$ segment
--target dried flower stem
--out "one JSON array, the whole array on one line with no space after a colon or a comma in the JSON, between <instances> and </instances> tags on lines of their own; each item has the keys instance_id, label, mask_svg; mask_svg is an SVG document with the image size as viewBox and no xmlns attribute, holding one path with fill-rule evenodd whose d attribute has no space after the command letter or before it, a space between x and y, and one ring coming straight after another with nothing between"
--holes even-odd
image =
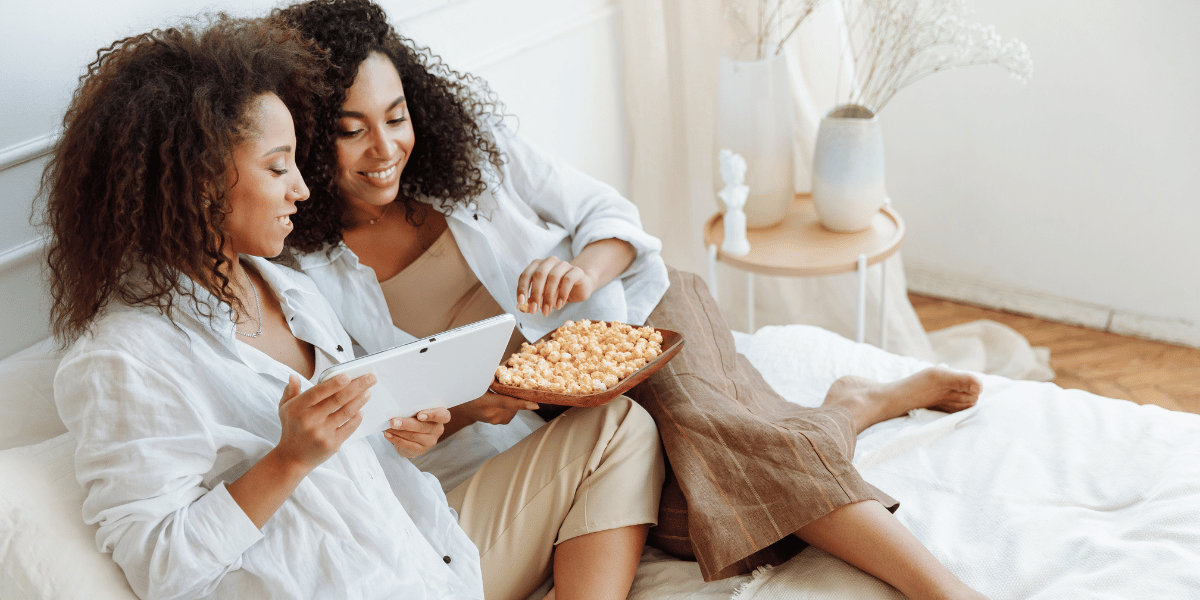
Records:
<instances>
[{"instance_id":1,"label":"dried flower stem","mask_svg":"<svg viewBox=\"0 0 1200 600\"><path fill-rule=\"evenodd\" d=\"M743 3L735 0L726 2L726 15L734 24L743 36L738 42L743 48L753 42L756 60L779 54L786 43L821 0L758 0L756 4L755 22L753 27L747 22Z\"/></svg>"},{"instance_id":2,"label":"dried flower stem","mask_svg":"<svg viewBox=\"0 0 1200 600\"><path fill-rule=\"evenodd\" d=\"M849 103L861 105L877 113L900 90L926 76L939 71L976 65L995 64L1004 68L1016 79L1023 82L1032 77L1032 63L1027 46L1015 39L1003 42L992 28L976 24L967 25L965 0L841 0L850 40L849 49L855 65L855 80L848 99Z\"/></svg>"}]
</instances>

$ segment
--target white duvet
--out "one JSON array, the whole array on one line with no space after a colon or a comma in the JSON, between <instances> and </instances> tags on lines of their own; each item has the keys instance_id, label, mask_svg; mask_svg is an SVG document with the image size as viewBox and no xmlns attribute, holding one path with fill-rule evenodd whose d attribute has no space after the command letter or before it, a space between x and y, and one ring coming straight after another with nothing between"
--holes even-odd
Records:
<instances>
[{"instance_id":1,"label":"white duvet","mask_svg":"<svg viewBox=\"0 0 1200 600\"><path fill-rule=\"evenodd\" d=\"M854 462L866 479L902 502L896 516L960 578L995 600L1038 598L1200 598L1200 416L1100 397L1047 384L984 376L985 389L978 407L952 415L923 410L873 427L860 435ZM772 599L903 598L896 590L812 547L785 564L747 576L704 584L695 565L647 550L631 598L768 600ZM738 347L786 399L806 406L818 405L832 380L850 373L887 381L910 374L928 364L853 343L820 328L794 326L761 328L755 335L735 334Z\"/></svg>"},{"instance_id":2,"label":"white duvet","mask_svg":"<svg viewBox=\"0 0 1200 600\"><path fill-rule=\"evenodd\" d=\"M854 461L866 479L901 501L897 517L959 577L994 600L1081 598L1169 599L1200 598L1200 416L1108 399L1047 384L984 377L985 390L978 407L952 415L922 411L872 427L860 436ZM0 598L128 600L134 598L114 562L94 550L90 529L78 519L83 492L74 481L71 456L74 441L66 434L32 446L0 453ZM648 548L629 597L638 600L892 599L901 597L892 588L811 547L787 563L749 575L704 584L694 563L675 560ZM822 329L796 325L761 329L755 335L735 334L738 347L787 400L812 407L820 403L831 381L850 373L887 381L911 374L928 364L855 343ZM30 376L52 371L57 358L48 354L39 361L14 363L8 366ZM48 404L48 389L21 395L22 405Z\"/></svg>"}]
</instances>

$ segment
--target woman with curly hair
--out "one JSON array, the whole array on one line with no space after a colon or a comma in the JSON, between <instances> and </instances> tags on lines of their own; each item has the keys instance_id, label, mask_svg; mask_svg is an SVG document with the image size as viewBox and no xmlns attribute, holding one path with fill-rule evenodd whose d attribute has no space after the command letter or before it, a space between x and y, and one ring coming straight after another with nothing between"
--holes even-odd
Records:
<instances>
[{"instance_id":1,"label":"woman with curly hair","mask_svg":"<svg viewBox=\"0 0 1200 600\"><path fill-rule=\"evenodd\" d=\"M307 153L315 106L325 92L323 55L293 30L219 16L208 28L182 25L116 41L90 65L64 119L64 133L44 174L56 335L71 346L54 380L59 413L77 441L76 475L87 491L83 518L98 527L97 545L117 562L141 598L484 598L479 551L463 530L436 481L399 456L416 456L436 442L450 416L443 408L392 421L397 429L350 440L376 377L316 379L327 366L353 357L350 338L309 277L266 260L282 252L297 205L310 196L295 160ZM500 502L487 507L497 530L533 531L507 565L515 577L531 579L546 567L553 544L527 523L552 518L571 542L593 536L581 514L611 502L637 525L653 518L658 503L643 500L661 484L663 467L651 418L630 401L578 414L572 427L544 428L521 443L532 452L541 444L560 451L543 453L542 470L510 471L503 480L475 479L481 487L515 486ZM606 564L559 571L564 582L605 589ZM614 550L638 559L638 546ZM297 136L291 114L303 127Z\"/></svg>"},{"instance_id":2,"label":"woman with curly hair","mask_svg":"<svg viewBox=\"0 0 1200 600\"><path fill-rule=\"evenodd\" d=\"M326 80L334 87L314 131L315 150L304 167L314 194L297 216L297 234L288 240L357 343L369 352L506 311L518 317L518 341L537 339L569 319L613 320L680 331L687 343L676 358L629 393L655 417L674 476L669 478L651 543L680 556L696 559L706 580L750 572L759 565L782 562L809 542L883 579L913 598L979 597L942 566L890 513L898 503L860 478L850 462L857 432L919 406L956 411L974 405L981 388L975 377L936 368L887 384L846 377L833 384L823 406L814 410L785 402L734 348L731 334L702 281L690 274L667 269L659 255L661 242L642 231L636 208L609 187L536 150L501 125L495 100L477 79L454 72L428 51L399 36L371 0L312 0L277 11L274 16L302 30L328 52L333 65ZM458 483L503 448L502 434L477 422L508 425L518 436L524 427L513 415L537 405L491 393L454 409L443 440L423 457L422 467L440 477L451 504L463 514L475 512ZM483 551L485 579L490 557Z\"/></svg>"}]
</instances>

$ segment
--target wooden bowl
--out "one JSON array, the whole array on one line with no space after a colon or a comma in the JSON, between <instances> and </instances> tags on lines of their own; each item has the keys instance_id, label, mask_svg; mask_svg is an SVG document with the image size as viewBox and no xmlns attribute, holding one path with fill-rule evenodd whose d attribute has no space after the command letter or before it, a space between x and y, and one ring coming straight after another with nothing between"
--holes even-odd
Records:
<instances>
[{"instance_id":1,"label":"wooden bowl","mask_svg":"<svg viewBox=\"0 0 1200 600\"><path fill-rule=\"evenodd\" d=\"M502 384L494 380L490 388L492 392L543 404L589 407L602 405L627 391L645 379L663 366L681 351L684 341L682 335L670 330L654 328L662 335L662 352L638 370L618 382L615 386L604 391L586 395L566 394L534 389L530 389Z\"/></svg>"}]
</instances>

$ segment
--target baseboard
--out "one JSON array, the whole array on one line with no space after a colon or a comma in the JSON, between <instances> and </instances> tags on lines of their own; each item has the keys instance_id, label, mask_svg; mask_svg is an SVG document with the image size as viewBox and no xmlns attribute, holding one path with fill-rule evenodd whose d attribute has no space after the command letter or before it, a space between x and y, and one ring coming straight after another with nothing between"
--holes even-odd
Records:
<instances>
[{"instance_id":1,"label":"baseboard","mask_svg":"<svg viewBox=\"0 0 1200 600\"><path fill-rule=\"evenodd\" d=\"M1017 313L1117 334L1200 348L1200 324L1182 319L1163 318L1036 292L1010 288L976 280L963 275L908 266L905 273L909 290L914 293L963 302L994 309Z\"/></svg>"}]
</instances>

